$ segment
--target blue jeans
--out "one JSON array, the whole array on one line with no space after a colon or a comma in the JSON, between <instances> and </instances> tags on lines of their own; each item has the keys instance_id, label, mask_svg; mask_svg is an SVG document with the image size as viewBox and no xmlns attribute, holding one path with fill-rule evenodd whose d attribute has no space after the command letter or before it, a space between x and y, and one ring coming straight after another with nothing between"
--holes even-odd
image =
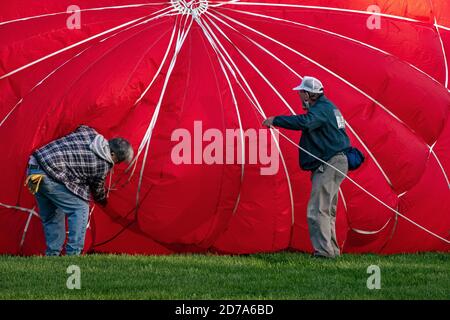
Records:
<instances>
[{"instance_id":1,"label":"blue jeans","mask_svg":"<svg viewBox=\"0 0 450 320\"><path fill-rule=\"evenodd\" d=\"M65 217L67 216L68 224L68 239L66 247L66 255L78 255L82 252L84 245L86 229L89 213L89 203L68 190L64 184L58 182L51 178L40 168L34 169L28 169L27 175L34 174L43 174L45 175L35 196L38 204L39 214L43 224L47 248L46 253L47 256L59 256L65 241L66 235Z\"/></svg>"}]
</instances>

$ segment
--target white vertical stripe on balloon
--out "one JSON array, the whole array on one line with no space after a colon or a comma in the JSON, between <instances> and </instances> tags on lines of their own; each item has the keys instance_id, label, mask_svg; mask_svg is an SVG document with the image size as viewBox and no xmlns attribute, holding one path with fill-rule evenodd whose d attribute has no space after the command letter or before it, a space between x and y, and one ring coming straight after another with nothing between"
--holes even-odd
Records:
<instances>
[{"instance_id":1,"label":"white vertical stripe on balloon","mask_svg":"<svg viewBox=\"0 0 450 320\"><path fill-rule=\"evenodd\" d=\"M141 95L136 101L133 106L135 106L140 103L152 86L157 77L161 74L161 71L166 61L172 45L175 34L177 30L177 21L176 21L170 38L168 46L161 62L153 78L149 84ZM143 141L146 139L146 134L142 141L134 158L130 163L125 172L129 171L132 166L133 168L128 178L129 183L136 169L138 159L143 149L144 143Z\"/></svg>"},{"instance_id":2,"label":"white vertical stripe on balloon","mask_svg":"<svg viewBox=\"0 0 450 320\"><path fill-rule=\"evenodd\" d=\"M214 33L208 26L209 30L211 30L211 34L217 42L237 71L242 79L253 98L253 100L249 99L252 103L264 118L267 118L259 103L253 91L232 59L226 50L218 40ZM292 222L292 226L295 222L294 209L294 202L293 198L292 187L289 174L285 160L282 152L278 142L272 130L270 130L272 136L280 155L285 172L289 191L291 204ZM244 91L248 98L249 98L247 94L244 89ZM198 24L201 25L201 23ZM204 33L207 34L207 32Z\"/></svg>"},{"instance_id":3,"label":"white vertical stripe on balloon","mask_svg":"<svg viewBox=\"0 0 450 320\"><path fill-rule=\"evenodd\" d=\"M135 101L134 106L135 106L140 103L152 86L158 75L159 75L166 60L172 44L176 29L176 25L175 25L172 33L168 47L162 60L160 65L153 78L149 85L146 88L137 100Z\"/></svg>"},{"instance_id":4,"label":"white vertical stripe on balloon","mask_svg":"<svg viewBox=\"0 0 450 320\"><path fill-rule=\"evenodd\" d=\"M153 129L151 124L153 123L153 119L147 129L145 134L138 149L138 154L134 157L136 161L145 146L149 136L150 136ZM174 57L173 55L172 60L169 66L169 70L170 69L172 65L173 59L177 53L180 42L184 33L184 29L182 32L181 28L178 29L177 40L175 46ZM159 101L155 109L155 113L153 115L154 117L157 112L159 115L159 110L158 105L160 108ZM162 100L163 93L160 97L160 100ZM188 19L186 19L185 23L184 27L185 26ZM166 87L163 87L164 91L165 91ZM167 73L165 81L167 80Z\"/></svg>"},{"instance_id":5,"label":"white vertical stripe on balloon","mask_svg":"<svg viewBox=\"0 0 450 320\"><path fill-rule=\"evenodd\" d=\"M294 114L296 114L295 113L290 105L280 93L273 85L268 79L254 64L236 45L235 48L239 53L267 84L277 96L286 107ZM230 39L211 19L207 18L205 18L209 20L224 37L226 39L231 43L234 45L234 44ZM283 63L285 66L287 65ZM280 61L282 60L277 59Z\"/></svg>"},{"instance_id":6,"label":"white vertical stripe on balloon","mask_svg":"<svg viewBox=\"0 0 450 320\"><path fill-rule=\"evenodd\" d=\"M232 68L228 62L221 53L214 40L206 29L199 18L197 21L204 34L214 51L217 57L223 73L227 81L228 86L229 86L238 119L240 129L241 149L241 160L242 164L241 169L241 186L243 182L245 161L245 142L243 134L243 129L238 104L235 93L227 72L224 66L224 62L231 73L234 77L237 83L240 85L239 81L236 76ZM240 190L233 210L233 214L236 212L240 198L241 194L241 190Z\"/></svg>"},{"instance_id":7,"label":"white vertical stripe on balloon","mask_svg":"<svg viewBox=\"0 0 450 320\"><path fill-rule=\"evenodd\" d=\"M227 81L232 97L233 104L234 104L239 126L240 130L241 150L241 172L240 185L239 192L234 205L232 213L235 215L240 201L245 170L245 142L243 132L243 127L238 104L235 93L227 72L222 62L220 55L219 55L217 46L213 43L212 43L210 38L208 38L208 42L209 41L216 55L222 71ZM205 33L205 36L210 36Z\"/></svg>"},{"instance_id":8,"label":"white vertical stripe on balloon","mask_svg":"<svg viewBox=\"0 0 450 320\"><path fill-rule=\"evenodd\" d=\"M178 34L178 38L176 43L174 55L168 69L163 86L160 97L154 112L146 133L144 137L146 146L146 150L144 155L138 184L138 188L136 198L136 212L139 207L139 195L142 184L143 175L147 158L149 145L150 145L152 134L157 121L163 98L165 94L169 80L176 63L178 55L183 45L190 30L192 25L193 20L192 18L189 26L180 33Z\"/></svg>"},{"instance_id":9,"label":"white vertical stripe on balloon","mask_svg":"<svg viewBox=\"0 0 450 320\"><path fill-rule=\"evenodd\" d=\"M228 75L222 62L218 55L218 60L222 71L226 78L232 96L233 104L234 104L238 121L240 130L241 148L241 171L240 186L239 191L232 213L235 214L237 210L241 195L245 169L245 142L243 132L243 128L239 109L237 100L230 80Z\"/></svg>"}]
</instances>

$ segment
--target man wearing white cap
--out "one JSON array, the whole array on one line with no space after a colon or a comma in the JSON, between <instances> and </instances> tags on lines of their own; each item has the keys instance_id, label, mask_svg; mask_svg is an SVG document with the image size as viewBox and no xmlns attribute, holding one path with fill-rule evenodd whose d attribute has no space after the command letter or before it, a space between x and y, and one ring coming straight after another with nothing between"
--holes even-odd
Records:
<instances>
[{"instance_id":1,"label":"man wearing white cap","mask_svg":"<svg viewBox=\"0 0 450 320\"><path fill-rule=\"evenodd\" d=\"M333 168L317 159L320 159L338 169L343 173L347 175L348 167L347 157L344 152L350 147L349 139L345 131L345 121L342 115L335 105L325 97L323 85L318 79L311 77L304 77L302 83L292 90L298 91L306 114L287 116L270 117L263 122L264 126L269 127L273 126L293 130L301 130L302 134L299 145L302 149L307 150L310 154L300 150L300 165L303 170L311 171L312 189L307 211L307 218L311 241L314 249L314 257L334 258L340 255L340 251L336 238L335 224L336 218L336 210L339 187L345 177Z\"/></svg>"}]
</instances>

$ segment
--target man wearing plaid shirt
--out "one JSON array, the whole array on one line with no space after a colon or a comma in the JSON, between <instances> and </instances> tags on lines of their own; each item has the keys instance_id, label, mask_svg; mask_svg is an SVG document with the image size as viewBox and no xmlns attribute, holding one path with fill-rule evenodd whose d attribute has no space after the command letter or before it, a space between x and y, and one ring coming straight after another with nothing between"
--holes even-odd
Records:
<instances>
[{"instance_id":1,"label":"man wearing plaid shirt","mask_svg":"<svg viewBox=\"0 0 450 320\"><path fill-rule=\"evenodd\" d=\"M115 164L125 161L129 162L133 156L133 149L127 140L120 138L115 138L108 141L92 128L82 125L76 129L73 133L54 141L34 151L29 160L27 175L27 184L37 200L40 215L44 228L47 248L46 255L51 256L60 255L66 238L65 218L67 215L68 225L68 238L66 248L66 255L78 255L83 251L87 223L89 216L89 203L91 194L95 202L105 206L107 202L105 188L105 178Z\"/></svg>"}]
</instances>

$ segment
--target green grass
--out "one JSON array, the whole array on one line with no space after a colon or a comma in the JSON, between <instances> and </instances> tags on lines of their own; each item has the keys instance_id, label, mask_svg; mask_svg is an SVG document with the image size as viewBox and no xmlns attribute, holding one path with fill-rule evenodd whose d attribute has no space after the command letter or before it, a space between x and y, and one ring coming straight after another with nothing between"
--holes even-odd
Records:
<instances>
[{"instance_id":1,"label":"green grass","mask_svg":"<svg viewBox=\"0 0 450 320\"><path fill-rule=\"evenodd\" d=\"M278 299L450 299L450 254L429 253L425 254L384 256L370 255L345 255L336 261L313 259L308 255L299 253L285 252L273 254L261 254L245 256L191 255L153 256L101 255L93 255L77 257L22 257L0 256L0 299ZM65 271L69 265L78 265L81 270L81 290L67 290L66 282L69 275ZM381 270L381 290L369 290L366 285L368 276L367 269L371 265L378 265Z\"/></svg>"}]
</instances>

